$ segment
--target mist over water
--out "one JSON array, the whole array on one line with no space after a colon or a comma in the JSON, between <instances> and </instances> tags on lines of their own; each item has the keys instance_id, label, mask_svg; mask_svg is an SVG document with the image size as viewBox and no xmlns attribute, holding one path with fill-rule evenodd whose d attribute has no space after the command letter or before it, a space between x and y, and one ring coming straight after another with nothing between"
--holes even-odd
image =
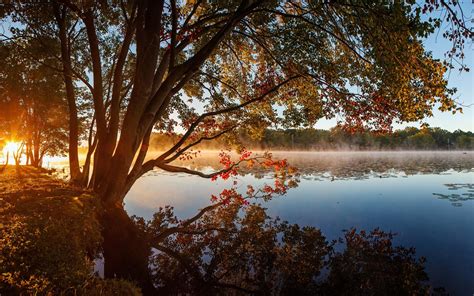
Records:
<instances>
[{"instance_id":1,"label":"mist over water","mask_svg":"<svg viewBox=\"0 0 474 296\"><path fill-rule=\"evenodd\" d=\"M407 247L414 246L418 256L427 257L427 271L434 287L443 286L452 295L468 295L474 291L474 222L474 152L394 152L274 152L274 158L286 158L290 164L298 168L301 175L301 181L298 187L289 191L285 196L276 197L268 202L262 203L271 217L277 216L292 223L319 227L329 240L341 237L343 229L354 227L369 230L378 227L384 230L398 233L394 242ZM125 199L128 213L149 219L158 208L167 205L173 205L179 218L185 218L195 214L197 210L210 204L210 196L230 187L233 180L215 182L195 176L168 173L156 170L139 179ZM210 172L221 168L217 151L205 151L193 160L179 163L193 169ZM243 191L248 183L256 187L273 182L271 173L254 169L243 169L237 179Z\"/></svg>"}]
</instances>

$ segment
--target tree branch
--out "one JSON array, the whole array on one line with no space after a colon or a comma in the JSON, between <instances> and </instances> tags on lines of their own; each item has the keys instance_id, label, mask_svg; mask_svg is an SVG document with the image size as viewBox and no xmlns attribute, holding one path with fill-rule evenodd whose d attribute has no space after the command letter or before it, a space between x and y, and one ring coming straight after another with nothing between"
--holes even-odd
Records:
<instances>
[{"instance_id":1,"label":"tree branch","mask_svg":"<svg viewBox=\"0 0 474 296\"><path fill-rule=\"evenodd\" d=\"M209 141L217 138L235 129L239 125L235 125L230 128L222 131L212 136L199 138L198 140L194 142L189 144L183 148L179 150L176 154L169 158L163 161L166 163L169 163L175 160L179 157L185 152L189 149L197 145L203 141Z\"/></svg>"},{"instance_id":2,"label":"tree branch","mask_svg":"<svg viewBox=\"0 0 474 296\"><path fill-rule=\"evenodd\" d=\"M170 155L180 147L184 144L184 143L194 131L201 122L208 117L218 115L235 111L243 108L250 104L260 101L267 97L269 95L278 91L278 89L292 80L293 80L301 76L299 75L293 76L289 78L278 84L263 94L238 105L233 106L219 110L214 111L205 113L198 117L198 118L190 127L180 140L171 148L166 152L161 155L158 159L163 160Z\"/></svg>"},{"instance_id":3,"label":"tree branch","mask_svg":"<svg viewBox=\"0 0 474 296\"><path fill-rule=\"evenodd\" d=\"M171 34L170 53L169 70L168 68L169 73L173 69L175 61L175 53L177 29L177 15L176 0L170 0L171 10L171 15L172 21L171 19L172 25Z\"/></svg>"}]
</instances>

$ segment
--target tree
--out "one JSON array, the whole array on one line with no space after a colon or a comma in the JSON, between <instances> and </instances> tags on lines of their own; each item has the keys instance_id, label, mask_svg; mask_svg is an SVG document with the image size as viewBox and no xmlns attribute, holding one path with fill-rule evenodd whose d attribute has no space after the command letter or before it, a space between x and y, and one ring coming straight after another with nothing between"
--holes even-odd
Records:
<instances>
[{"instance_id":1,"label":"tree","mask_svg":"<svg viewBox=\"0 0 474 296\"><path fill-rule=\"evenodd\" d=\"M426 284L427 276L424 270L424 259L416 259L414 249L391 245L394 235L375 229L370 232L350 230L339 241L344 248L328 242L319 229L312 227L302 227L268 217L263 207L254 204L244 209L234 204L227 207L215 208L203 215L196 224L181 226L170 207L162 208L155 214L153 220L146 223L140 218L136 221L152 239L153 245L158 251L152 257L155 284L162 294L247 295L382 295L392 295L427 294L430 287ZM177 227L181 229L166 240L156 239L166 230Z\"/></svg>"},{"instance_id":2,"label":"tree","mask_svg":"<svg viewBox=\"0 0 474 296\"><path fill-rule=\"evenodd\" d=\"M433 137L426 131L421 130L421 131L417 133L414 135L408 137L407 140L409 147L413 147L417 149L427 150L433 148L435 144L435 141Z\"/></svg>"},{"instance_id":3,"label":"tree","mask_svg":"<svg viewBox=\"0 0 474 296\"><path fill-rule=\"evenodd\" d=\"M474 146L474 138L473 136L465 135L461 135L456 138L456 145L458 149L472 149Z\"/></svg>"},{"instance_id":4,"label":"tree","mask_svg":"<svg viewBox=\"0 0 474 296\"><path fill-rule=\"evenodd\" d=\"M55 155L65 153L65 139L67 135L67 114L64 109L63 96L63 87L57 72L52 70L41 63L32 60L25 56L17 45L11 42L5 42L0 49L5 66L0 69L0 103L2 107L0 113L3 137L7 140L21 143L19 151L15 157L17 164L22 154L26 154L26 163L37 167L41 166L43 158L46 154ZM35 39L23 45L30 52L38 53L39 47Z\"/></svg>"},{"instance_id":5,"label":"tree","mask_svg":"<svg viewBox=\"0 0 474 296\"><path fill-rule=\"evenodd\" d=\"M313 1L169 1L145 0L115 3L111 1L56 1L44 4L24 3L7 6L14 20L22 24L13 31L14 38L20 40L52 37L56 42L49 52L60 62L69 110L69 150L71 179L93 189L101 199L104 209L102 216L106 276L132 277L139 281L146 292L150 290L147 256L150 248L123 208L124 197L136 180L145 173L155 168L209 178L228 173L239 162L225 161L224 170L208 174L173 165L174 160L186 156L199 143L234 133L237 127L244 127L252 135L261 135L266 127L275 124L290 126L310 125L321 118L342 115L345 127L352 130L363 128L388 130L394 120L402 122L420 120L429 115L437 103L444 112L458 109L443 75L451 64L435 60L423 47L421 40L440 26L441 20L435 17L426 21L420 15L438 8L446 9L446 21L451 25L446 34L454 43L448 57L452 60L461 60L464 39L473 35L467 28L455 1L428 1L420 7L413 1L384 4ZM78 102L88 98L92 103L93 116L89 122L89 149L83 171L79 167L77 145L79 141ZM179 124L185 131L171 148L156 156L147 155L152 130L171 132ZM87 88L88 96L78 96L78 83ZM282 118L275 108L278 104L284 109Z\"/></svg>"}]
</instances>

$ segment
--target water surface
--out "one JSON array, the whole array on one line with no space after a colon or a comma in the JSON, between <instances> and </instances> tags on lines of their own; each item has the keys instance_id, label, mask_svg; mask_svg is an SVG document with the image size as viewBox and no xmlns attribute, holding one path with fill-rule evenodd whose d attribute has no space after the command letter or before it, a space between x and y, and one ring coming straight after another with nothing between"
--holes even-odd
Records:
<instances>
[{"instance_id":1,"label":"water surface","mask_svg":"<svg viewBox=\"0 0 474 296\"><path fill-rule=\"evenodd\" d=\"M417 255L427 257L426 267L433 286L444 286L451 295L471 295L474 291L474 153L470 152L280 152L274 154L275 158L285 158L301 172L301 181L298 187L290 190L285 196L278 197L262 204L268 209L267 213L273 217L277 216L292 223L319 227L329 240L342 236L342 230L353 227L369 230L377 227L397 233L396 243L408 247L412 246L416 248ZM159 206L173 205L179 218L191 217L198 209L210 204L210 194L218 194L222 189L230 187L232 181L219 181L215 182L195 176L154 171L138 180L126 198L126 208L129 214L150 218ZM209 152L192 161L180 164L207 172L220 168L217 153ZM271 175L260 172L245 172L237 178L244 189L248 183L256 186L272 182Z\"/></svg>"}]
</instances>

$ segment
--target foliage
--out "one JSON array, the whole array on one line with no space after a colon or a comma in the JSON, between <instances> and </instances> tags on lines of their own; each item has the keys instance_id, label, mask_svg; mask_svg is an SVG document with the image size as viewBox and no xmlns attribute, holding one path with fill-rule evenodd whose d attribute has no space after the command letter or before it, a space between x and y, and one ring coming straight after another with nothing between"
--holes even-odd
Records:
<instances>
[{"instance_id":1,"label":"foliage","mask_svg":"<svg viewBox=\"0 0 474 296\"><path fill-rule=\"evenodd\" d=\"M99 222L97 218L97 201L92 195L70 187L45 175L40 171L25 166L22 170L22 176L18 178L11 167L0 176L0 185L3 189L0 198L0 293L5 295L18 294L61 294L76 293L80 295L139 295L137 288L125 281L96 279L92 274L93 259L97 257L100 250L101 238Z\"/></svg>"},{"instance_id":2,"label":"foliage","mask_svg":"<svg viewBox=\"0 0 474 296\"><path fill-rule=\"evenodd\" d=\"M378 228L368 233L364 231L357 232L354 228L345 233L344 238L339 240L346 246L345 252L333 254L329 264L330 272L324 288L336 295L429 295L430 291L428 286L422 283L429 279L424 269L425 258L416 259L414 248L394 247L392 241L394 235L390 233L385 233Z\"/></svg>"},{"instance_id":3,"label":"foliage","mask_svg":"<svg viewBox=\"0 0 474 296\"><path fill-rule=\"evenodd\" d=\"M452 132L439 128L426 128L420 129L409 127L402 130L397 130L390 133L376 133L367 131L352 133L339 128L333 128L329 130L316 129L312 128L300 129L266 129L260 138L253 138L244 130L237 130L238 144L253 150L410 150L414 149L425 150L470 150L474 149L474 133L458 130ZM154 133L151 138L150 149L166 149L172 146L174 137L158 133ZM225 145L233 145L233 142L228 142L224 139L219 139L197 145L195 153L205 149L218 150Z\"/></svg>"},{"instance_id":4,"label":"foliage","mask_svg":"<svg viewBox=\"0 0 474 296\"><path fill-rule=\"evenodd\" d=\"M96 277L92 277L90 281L86 282L78 291L77 289L77 294L87 296L138 296L142 295L141 290L132 283L128 281L119 279L100 279Z\"/></svg>"}]
</instances>

